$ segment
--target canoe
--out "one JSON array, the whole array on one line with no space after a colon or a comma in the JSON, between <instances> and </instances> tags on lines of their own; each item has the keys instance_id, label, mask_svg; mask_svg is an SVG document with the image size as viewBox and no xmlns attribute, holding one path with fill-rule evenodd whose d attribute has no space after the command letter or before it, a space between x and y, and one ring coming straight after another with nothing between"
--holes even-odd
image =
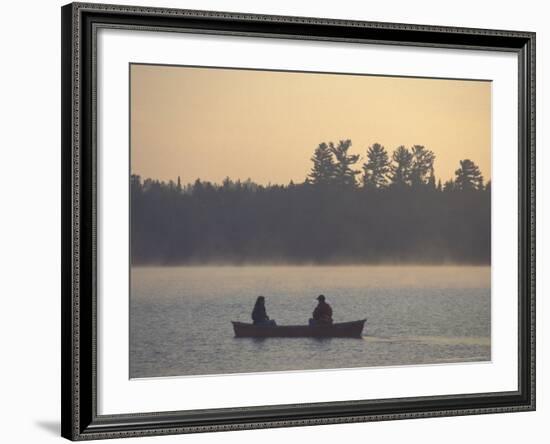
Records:
<instances>
[{"instance_id":1,"label":"canoe","mask_svg":"<svg viewBox=\"0 0 550 444\"><path fill-rule=\"evenodd\" d=\"M255 325L247 323L232 321L234 332L236 337L256 337L260 338L267 337L347 337L361 338L366 319L355 321L312 326L306 325L279 325L275 326L265 325Z\"/></svg>"}]
</instances>

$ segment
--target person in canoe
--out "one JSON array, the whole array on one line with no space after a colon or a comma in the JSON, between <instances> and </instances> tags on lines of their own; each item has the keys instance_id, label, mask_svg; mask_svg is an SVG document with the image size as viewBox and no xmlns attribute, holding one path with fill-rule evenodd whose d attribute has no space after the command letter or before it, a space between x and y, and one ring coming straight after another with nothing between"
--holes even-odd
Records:
<instances>
[{"instance_id":1,"label":"person in canoe","mask_svg":"<svg viewBox=\"0 0 550 444\"><path fill-rule=\"evenodd\" d=\"M321 294L317 297L318 303L313 312L312 317L309 321L309 325L316 325L326 323L330 324L333 322L332 317L332 309L330 305L326 301L325 296Z\"/></svg>"},{"instance_id":2,"label":"person in canoe","mask_svg":"<svg viewBox=\"0 0 550 444\"><path fill-rule=\"evenodd\" d=\"M275 321L270 319L267 315L265 304L265 300L264 296L258 296L253 309L252 314L253 325L259 325L274 326L276 325Z\"/></svg>"}]
</instances>

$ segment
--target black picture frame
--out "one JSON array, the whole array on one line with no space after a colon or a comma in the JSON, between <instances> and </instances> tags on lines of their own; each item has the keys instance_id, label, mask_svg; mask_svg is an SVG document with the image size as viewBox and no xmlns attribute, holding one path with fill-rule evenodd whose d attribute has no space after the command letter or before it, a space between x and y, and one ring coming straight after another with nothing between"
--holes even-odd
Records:
<instances>
[{"instance_id":1,"label":"black picture frame","mask_svg":"<svg viewBox=\"0 0 550 444\"><path fill-rule=\"evenodd\" d=\"M74 3L62 7L61 60L62 80L62 195L62 436L72 440L111 438L276 427L298 426L397 419L526 411L535 409L535 32L526 32L339 20L319 18L291 17L94 4ZM519 205L519 269L518 390L509 392L353 401L131 414L97 415L96 344L96 179L97 175L95 125L95 40L98 27L192 32L300 39L513 52L517 55L519 68L519 134L518 143L519 177L518 189Z\"/></svg>"}]
</instances>

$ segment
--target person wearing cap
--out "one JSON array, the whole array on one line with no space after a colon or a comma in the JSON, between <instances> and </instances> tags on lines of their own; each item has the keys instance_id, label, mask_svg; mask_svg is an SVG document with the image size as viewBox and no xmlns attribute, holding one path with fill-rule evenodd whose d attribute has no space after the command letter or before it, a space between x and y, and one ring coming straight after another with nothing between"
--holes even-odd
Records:
<instances>
[{"instance_id":1,"label":"person wearing cap","mask_svg":"<svg viewBox=\"0 0 550 444\"><path fill-rule=\"evenodd\" d=\"M318 304L315 308L312 315L312 320L310 320L310 324L313 323L332 323L332 307L324 300L326 299L324 295L317 296Z\"/></svg>"},{"instance_id":2,"label":"person wearing cap","mask_svg":"<svg viewBox=\"0 0 550 444\"><path fill-rule=\"evenodd\" d=\"M267 315L265 305L265 300L264 296L258 296L252 312L252 319L254 325L276 325L274 320L270 320L270 319Z\"/></svg>"}]
</instances>

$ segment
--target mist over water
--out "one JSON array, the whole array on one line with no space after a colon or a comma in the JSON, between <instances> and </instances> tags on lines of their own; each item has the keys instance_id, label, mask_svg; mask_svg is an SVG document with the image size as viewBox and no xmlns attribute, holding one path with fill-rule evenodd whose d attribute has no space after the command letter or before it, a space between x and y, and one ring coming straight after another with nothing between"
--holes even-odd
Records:
<instances>
[{"instance_id":1,"label":"mist over water","mask_svg":"<svg viewBox=\"0 0 550 444\"><path fill-rule=\"evenodd\" d=\"M362 367L484 361L491 360L490 332L491 318L490 266L283 266L219 266L133 267L131 274L130 317L130 374L132 378L147 377ZM268 315L279 324L306 324L316 304L316 295L325 294L334 311L334 322L340 322L368 318L363 339L268 338L264 339L234 338L231 320L248 322L257 295L265 295Z\"/></svg>"}]
</instances>

